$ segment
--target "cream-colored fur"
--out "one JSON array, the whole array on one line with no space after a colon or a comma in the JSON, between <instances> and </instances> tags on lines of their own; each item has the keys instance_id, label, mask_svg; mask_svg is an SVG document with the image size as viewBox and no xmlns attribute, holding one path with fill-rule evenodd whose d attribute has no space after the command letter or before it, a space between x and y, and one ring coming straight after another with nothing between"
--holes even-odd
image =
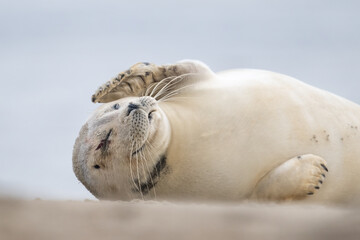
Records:
<instances>
[{"instance_id":1,"label":"cream-colored fur","mask_svg":"<svg viewBox=\"0 0 360 240\"><path fill-rule=\"evenodd\" d=\"M130 199L134 198L232 200L252 199L263 200L300 200L333 203L360 203L360 188L356 183L360 181L360 131L360 107L349 101L322 90L310 86L290 77L272 72L256 70L233 70L215 74L202 63L195 61L185 61L176 64L159 66L145 63L139 63L100 88L91 99L95 102L108 102L98 108L82 129L74 147L73 161L75 173L81 182L97 197L112 199ZM162 155L166 155L166 166L159 175L150 175ZM141 106L126 117L130 103ZM145 143L144 149L134 155L134 145L141 145ZM142 189L137 179L141 182L148 182L148 190ZM144 99L155 104L151 107L140 104ZM148 121L146 117L153 109L156 115ZM149 187L150 178L154 178L154 187ZM140 127L136 127L133 122L141 121ZM113 109L118 102L120 109ZM108 140L109 129L113 129ZM102 140L109 144L101 145ZM95 169L96 163L101 168Z\"/></svg>"}]
</instances>

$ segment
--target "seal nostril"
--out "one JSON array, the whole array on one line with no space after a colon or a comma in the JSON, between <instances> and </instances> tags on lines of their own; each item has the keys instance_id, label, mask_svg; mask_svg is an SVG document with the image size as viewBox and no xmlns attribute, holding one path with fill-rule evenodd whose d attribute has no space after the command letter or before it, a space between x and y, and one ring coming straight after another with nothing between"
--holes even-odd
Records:
<instances>
[{"instance_id":1,"label":"seal nostril","mask_svg":"<svg viewBox=\"0 0 360 240\"><path fill-rule=\"evenodd\" d=\"M127 115L128 117L131 112L132 111L139 108L139 105L133 104L134 103L130 103L129 102Z\"/></svg>"},{"instance_id":2,"label":"seal nostril","mask_svg":"<svg viewBox=\"0 0 360 240\"><path fill-rule=\"evenodd\" d=\"M138 109L139 107L139 105L131 103L129 103L128 108L133 109Z\"/></svg>"}]
</instances>

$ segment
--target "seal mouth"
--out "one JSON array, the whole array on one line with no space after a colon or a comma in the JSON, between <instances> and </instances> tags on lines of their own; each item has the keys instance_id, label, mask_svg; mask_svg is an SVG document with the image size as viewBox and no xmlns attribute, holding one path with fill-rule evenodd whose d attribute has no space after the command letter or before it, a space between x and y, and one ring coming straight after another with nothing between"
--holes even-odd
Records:
<instances>
[{"instance_id":1,"label":"seal mouth","mask_svg":"<svg viewBox=\"0 0 360 240\"><path fill-rule=\"evenodd\" d=\"M136 156L135 155L143 150L145 146L145 144L143 145L138 149L132 153L132 156Z\"/></svg>"}]
</instances>

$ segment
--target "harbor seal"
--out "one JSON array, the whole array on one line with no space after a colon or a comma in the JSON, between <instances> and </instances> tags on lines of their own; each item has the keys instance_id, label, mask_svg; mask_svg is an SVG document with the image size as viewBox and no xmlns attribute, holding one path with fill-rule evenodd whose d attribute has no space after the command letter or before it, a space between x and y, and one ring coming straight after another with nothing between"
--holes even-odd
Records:
<instances>
[{"instance_id":1,"label":"harbor seal","mask_svg":"<svg viewBox=\"0 0 360 240\"><path fill-rule=\"evenodd\" d=\"M138 63L100 87L92 97L93 102L103 103L88 120L82 128L73 149L73 169L77 177L93 195L100 199L126 200L137 199L215 200L228 201L237 201L248 199L263 201L286 201L297 200L330 203L358 203L360 199L360 186L356 183L360 181L360 108L357 104L284 75L267 71L244 69L214 73L204 63L189 60L167 65L158 65L147 63Z\"/></svg>"}]
</instances>

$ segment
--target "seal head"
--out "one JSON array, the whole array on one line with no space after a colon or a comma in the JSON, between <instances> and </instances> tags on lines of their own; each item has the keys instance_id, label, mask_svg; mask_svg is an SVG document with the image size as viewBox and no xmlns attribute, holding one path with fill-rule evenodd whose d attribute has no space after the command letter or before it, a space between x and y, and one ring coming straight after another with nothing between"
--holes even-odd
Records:
<instances>
[{"instance_id":1,"label":"seal head","mask_svg":"<svg viewBox=\"0 0 360 240\"><path fill-rule=\"evenodd\" d=\"M82 128L78 137L75 143L73 154L73 168L76 176L92 194L101 199L116 199L129 200L147 193L151 191L159 179L160 172L164 167L166 163L166 150L170 140L170 126L167 118L155 99L151 97L129 97L105 104L99 107Z\"/></svg>"}]
</instances>

